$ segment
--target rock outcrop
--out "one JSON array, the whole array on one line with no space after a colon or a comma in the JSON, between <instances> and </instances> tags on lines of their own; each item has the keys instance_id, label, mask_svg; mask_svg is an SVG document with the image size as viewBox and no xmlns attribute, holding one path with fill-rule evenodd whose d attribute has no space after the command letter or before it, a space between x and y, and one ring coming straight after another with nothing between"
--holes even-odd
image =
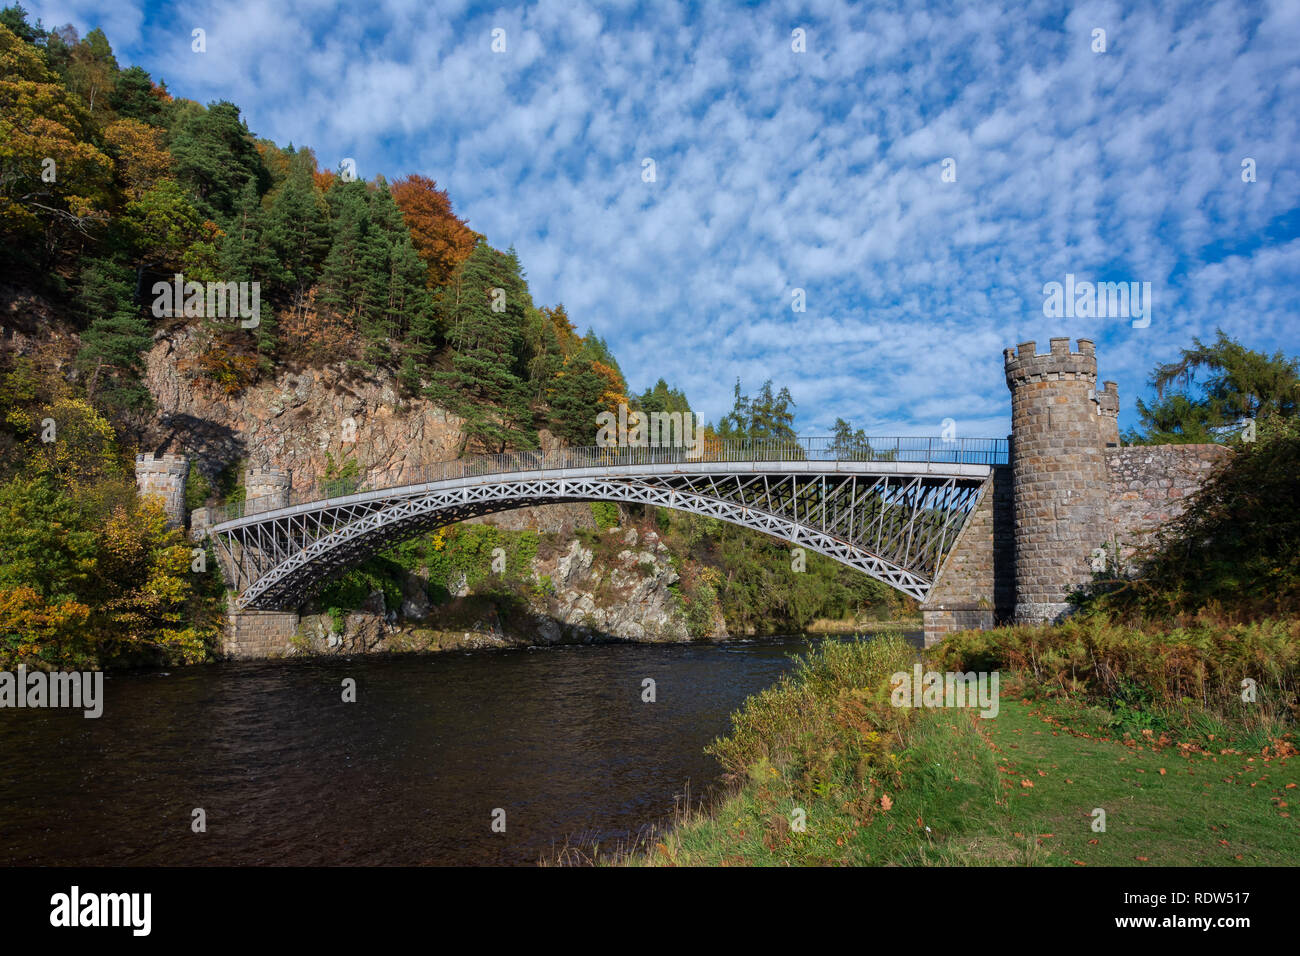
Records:
<instances>
[{"instance_id":1,"label":"rock outcrop","mask_svg":"<svg viewBox=\"0 0 1300 956\"><path fill-rule=\"evenodd\" d=\"M616 528L599 536L595 552L576 537L594 532L595 522L587 504L552 504L471 519L514 531L530 529L559 536L562 549L533 561L533 583L525 614L512 614L506 622L490 596L471 596L464 582L450 582L452 602L439 608L431 603L427 579L411 573L401 583L401 599L392 607L378 590L341 620L308 605L293 646L297 653L343 654L399 650L587 642L601 640L682 641L690 638L674 584L678 578L667 551L655 533ZM293 489L307 489L325 476L328 461L355 460L371 481L396 482L415 477L423 466L455 458L463 440L458 417L422 398L402 399L391 375L359 376L341 362L321 368L286 368L233 396L188 374L202 347L192 330L161 333L146 358L145 381L156 402L156 451L187 454L194 466L213 480L233 462L288 471ZM543 450L555 441L542 431Z\"/></svg>"},{"instance_id":2,"label":"rock outcrop","mask_svg":"<svg viewBox=\"0 0 1300 956\"><path fill-rule=\"evenodd\" d=\"M383 593L374 591L360 608L345 615L342 624L318 609L304 616L295 649L299 653L328 654L544 645L621 640L641 642L678 642L691 640L680 602L671 586L679 580L667 550L651 532L641 550L620 546L637 542L636 530L616 528L604 533L591 548L576 537L550 557L533 560L532 593L526 610L505 619L494 595L471 596L462 588L452 587L453 600L440 608L429 604L426 580L412 573L403 581L401 607L387 606Z\"/></svg>"},{"instance_id":3,"label":"rock outcrop","mask_svg":"<svg viewBox=\"0 0 1300 956\"><path fill-rule=\"evenodd\" d=\"M362 472L375 480L396 482L415 475L423 465L456 458L462 437L458 417L422 398L401 399L395 381L387 374L359 378L341 362L321 368L279 368L272 377L231 396L185 371L200 353L200 343L191 329L159 335L146 358L145 382L156 403L155 451L185 453L210 480L233 462L245 461L254 466L273 465L289 473L293 489L308 488L325 476L328 455L337 463L355 459Z\"/></svg>"}]
</instances>

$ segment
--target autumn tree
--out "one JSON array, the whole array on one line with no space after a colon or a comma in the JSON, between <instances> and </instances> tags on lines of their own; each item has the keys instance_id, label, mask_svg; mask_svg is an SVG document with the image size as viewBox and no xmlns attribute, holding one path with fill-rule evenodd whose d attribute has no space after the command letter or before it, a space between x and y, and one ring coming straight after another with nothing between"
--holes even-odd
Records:
<instances>
[{"instance_id":1,"label":"autumn tree","mask_svg":"<svg viewBox=\"0 0 1300 956\"><path fill-rule=\"evenodd\" d=\"M165 145L163 131L138 120L132 119L120 119L111 123L104 131L104 141L116 162L117 174L129 199L139 200L146 192L169 174L173 165L173 160Z\"/></svg>"},{"instance_id":2,"label":"autumn tree","mask_svg":"<svg viewBox=\"0 0 1300 956\"><path fill-rule=\"evenodd\" d=\"M115 87L119 67L108 40L101 29L97 28L90 31L83 39L70 49L67 64L63 71L68 89L77 94L101 127L112 119L110 100Z\"/></svg>"},{"instance_id":3,"label":"autumn tree","mask_svg":"<svg viewBox=\"0 0 1300 956\"><path fill-rule=\"evenodd\" d=\"M29 455L30 466L0 486L0 636L0 665L24 664L49 667L80 667L200 659L215 634L216 610L199 604L189 572L190 548L178 529L170 528L158 503L138 501L110 425L83 402L66 402L40 412L57 420L58 438Z\"/></svg>"},{"instance_id":4,"label":"autumn tree","mask_svg":"<svg viewBox=\"0 0 1300 956\"><path fill-rule=\"evenodd\" d=\"M470 256L478 237L453 211L447 191L438 189L434 181L416 173L393 182L391 189L392 197L401 210L415 248L426 265L429 287L434 288L445 285L459 264Z\"/></svg>"},{"instance_id":5,"label":"autumn tree","mask_svg":"<svg viewBox=\"0 0 1300 956\"><path fill-rule=\"evenodd\" d=\"M105 222L113 167L111 159L92 143L89 113L43 63L40 52L0 25L0 237L7 252L48 265L61 244L74 234L87 235L95 224ZM36 240L38 252L33 255L25 241Z\"/></svg>"}]
</instances>

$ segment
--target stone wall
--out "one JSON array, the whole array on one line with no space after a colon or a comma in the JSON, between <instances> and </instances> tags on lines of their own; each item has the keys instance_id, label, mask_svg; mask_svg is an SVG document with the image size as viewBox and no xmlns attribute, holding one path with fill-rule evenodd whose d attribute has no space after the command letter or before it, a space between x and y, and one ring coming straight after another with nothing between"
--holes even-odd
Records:
<instances>
[{"instance_id":1,"label":"stone wall","mask_svg":"<svg viewBox=\"0 0 1300 956\"><path fill-rule=\"evenodd\" d=\"M994 482L991 476L984 484L975 507L955 541L936 578L936 582L922 607L925 646L932 646L949 634L968 629L988 629L994 625L994 610L992 598L994 583Z\"/></svg>"},{"instance_id":2,"label":"stone wall","mask_svg":"<svg viewBox=\"0 0 1300 956\"><path fill-rule=\"evenodd\" d=\"M1182 514L1186 507L1189 496L1202 486L1215 467L1232 455L1231 450L1223 446L1208 444L1137 446L1106 449L1110 483L1109 523L1110 535L1108 544L1118 549L1121 562L1127 562L1137 549L1150 542L1156 528Z\"/></svg>"},{"instance_id":3,"label":"stone wall","mask_svg":"<svg viewBox=\"0 0 1300 956\"><path fill-rule=\"evenodd\" d=\"M298 630L299 618L297 612L242 610L228 613L228 624L223 649L226 656L237 659L258 659L284 656L292 652L292 640Z\"/></svg>"}]
</instances>

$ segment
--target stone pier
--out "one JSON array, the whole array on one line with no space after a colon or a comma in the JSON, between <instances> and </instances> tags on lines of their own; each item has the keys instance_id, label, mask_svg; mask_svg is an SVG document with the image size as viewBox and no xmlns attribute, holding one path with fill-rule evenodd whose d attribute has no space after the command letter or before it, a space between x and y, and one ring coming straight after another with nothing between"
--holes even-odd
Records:
<instances>
[{"instance_id":1,"label":"stone pier","mask_svg":"<svg viewBox=\"0 0 1300 956\"><path fill-rule=\"evenodd\" d=\"M989 629L1010 616L1014 605L1014 518L1013 475L1010 465L995 466L970 517L949 553L937 577L936 583L922 608L925 647L933 646L949 634L970 629Z\"/></svg>"},{"instance_id":2,"label":"stone pier","mask_svg":"<svg viewBox=\"0 0 1300 956\"><path fill-rule=\"evenodd\" d=\"M236 659L260 659L284 656L292 651L292 639L298 630L299 616L296 611L272 611L245 610L230 612L223 650L227 656Z\"/></svg>"}]
</instances>

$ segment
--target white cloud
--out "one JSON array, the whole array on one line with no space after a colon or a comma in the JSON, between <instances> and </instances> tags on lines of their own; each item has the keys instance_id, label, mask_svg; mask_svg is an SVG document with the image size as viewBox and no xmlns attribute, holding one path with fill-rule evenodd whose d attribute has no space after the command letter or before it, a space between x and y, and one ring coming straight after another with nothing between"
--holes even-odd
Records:
<instances>
[{"instance_id":1,"label":"white cloud","mask_svg":"<svg viewBox=\"0 0 1300 956\"><path fill-rule=\"evenodd\" d=\"M1060 334L1097 337L1102 376L1120 381L1126 424L1151 368L1217 325L1255 347L1296 349L1300 241L1259 241L1300 205L1295 103L1300 100L1300 14L1292 2L1128 7L1112 2L1079 4L1061 21L1045 6L1020 14L977 3L891 10L841 3L777 6L600 6L566 0L486 13L473 4L378 3L341 6L303 0L270 5L206 0L156 17L119 5L104 22L120 56L165 77L176 95L237 102L257 134L313 147L325 165L354 155L363 175L424 173L449 189L459 211L497 246L517 245L539 303L564 302L575 322L606 336L636 389L664 375L712 419L726 410L737 374L751 390L768 378L791 387L804 430L824 430L839 416L876 430L927 433L952 416L964 435L1006 435L1009 403L1002 377L1002 347ZM1042 316L1042 284L1067 273L1151 281L1157 292L1155 321L1142 331L1120 320L1048 320ZM101 19L90 3L34 4L49 26L63 9L78 24ZM190 25L208 29L209 54L189 52ZM489 52L491 28L508 31L509 53ZM1240 182L1240 160L1256 158L1260 182ZM790 312L792 287L808 290L808 312ZM807 29L808 53L790 51L790 30ZM940 182L940 161L957 160L957 183ZM1092 28L1107 29L1107 53L1090 50ZM657 162L658 182L641 182L641 159Z\"/></svg>"}]
</instances>

